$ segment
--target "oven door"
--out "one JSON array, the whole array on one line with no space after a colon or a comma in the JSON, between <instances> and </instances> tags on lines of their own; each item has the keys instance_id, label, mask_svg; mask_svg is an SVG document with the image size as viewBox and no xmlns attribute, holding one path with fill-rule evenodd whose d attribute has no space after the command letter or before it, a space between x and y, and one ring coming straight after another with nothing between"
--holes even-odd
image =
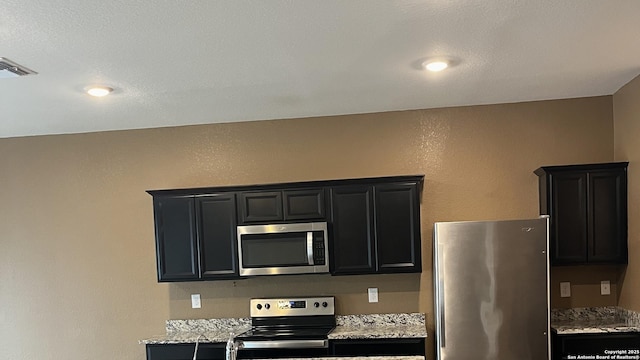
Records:
<instances>
[{"instance_id":1,"label":"oven door","mask_svg":"<svg viewBox=\"0 0 640 360\"><path fill-rule=\"evenodd\" d=\"M329 273L328 256L328 238L326 221L317 223L308 223L237 226L239 261L239 271L241 276L290 274Z\"/></svg>"},{"instance_id":2,"label":"oven door","mask_svg":"<svg viewBox=\"0 0 640 360\"><path fill-rule=\"evenodd\" d=\"M238 353L238 358L251 359L263 359L268 358L272 359L283 358L303 358L326 357L329 355L329 342L326 338L322 339L318 338L294 338L287 336L274 336L261 339L257 337L250 338L243 340L239 337L240 349Z\"/></svg>"}]
</instances>

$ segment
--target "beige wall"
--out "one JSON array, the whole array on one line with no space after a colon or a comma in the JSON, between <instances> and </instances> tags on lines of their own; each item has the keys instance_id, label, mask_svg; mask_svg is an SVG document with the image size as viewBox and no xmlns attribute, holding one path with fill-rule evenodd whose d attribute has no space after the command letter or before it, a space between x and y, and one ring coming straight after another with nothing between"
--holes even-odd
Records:
<instances>
[{"instance_id":1,"label":"beige wall","mask_svg":"<svg viewBox=\"0 0 640 360\"><path fill-rule=\"evenodd\" d=\"M615 159L620 160L629 160L628 174L629 224L629 235L628 239L629 253L629 263L624 276L624 285L620 294L619 305L640 312L640 224L638 220L640 216L640 98L640 77L637 77L621 89L613 96L615 140Z\"/></svg>"},{"instance_id":2,"label":"beige wall","mask_svg":"<svg viewBox=\"0 0 640 360\"><path fill-rule=\"evenodd\" d=\"M0 139L0 359L143 359L145 350L136 340L164 332L164 321L169 318L198 318L247 316L249 297L302 294L337 294L338 313L427 312L429 333L433 331L431 252L431 230L434 221L525 218L538 216L537 177L531 172L541 165L605 162L613 160L612 96L591 98L501 105L202 126L24 138ZM423 273L381 276L333 277L322 275L198 283L162 284L156 283L151 197L144 192L148 189L173 188L392 175L426 174L422 205ZM601 298L590 299L596 281L587 280L579 304L601 304ZM622 290L621 301L638 309L638 293ZM380 288L380 304L367 304L366 287ZM190 293L202 293L203 309L192 310L189 306ZM582 272L569 270L565 276L578 282ZM627 282L634 277L627 271Z\"/></svg>"}]
</instances>

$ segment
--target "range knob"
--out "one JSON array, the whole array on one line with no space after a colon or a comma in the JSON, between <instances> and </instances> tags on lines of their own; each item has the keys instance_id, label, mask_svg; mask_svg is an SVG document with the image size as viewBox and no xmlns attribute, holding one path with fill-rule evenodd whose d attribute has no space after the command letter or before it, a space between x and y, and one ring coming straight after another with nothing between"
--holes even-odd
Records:
<instances>
[{"instance_id":1,"label":"range knob","mask_svg":"<svg viewBox=\"0 0 640 360\"><path fill-rule=\"evenodd\" d=\"M262 309L262 305L261 304L257 304L257 306L256 306L258 310L261 310Z\"/></svg>"},{"instance_id":2,"label":"range knob","mask_svg":"<svg viewBox=\"0 0 640 360\"><path fill-rule=\"evenodd\" d=\"M323 302L322 305L325 309L328 305L328 303L327 302Z\"/></svg>"},{"instance_id":3,"label":"range knob","mask_svg":"<svg viewBox=\"0 0 640 360\"><path fill-rule=\"evenodd\" d=\"M271 304L267 303L264 305L265 309L268 309L266 310L270 309L270 305Z\"/></svg>"},{"instance_id":4,"label":"range knob","mask_svg":"<svg viewBox=\"0 0 640 360\"><path fill-rule=\"evenodd\" d=\"M314 307L317 308L320 306L319 302L314 302Z\"/></svg>"}]
</instances>

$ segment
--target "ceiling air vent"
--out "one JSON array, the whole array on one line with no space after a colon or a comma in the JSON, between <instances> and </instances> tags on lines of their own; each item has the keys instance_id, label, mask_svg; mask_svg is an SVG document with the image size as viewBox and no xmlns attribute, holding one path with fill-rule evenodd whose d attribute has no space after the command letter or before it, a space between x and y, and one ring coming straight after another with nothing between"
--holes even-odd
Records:
<instances>
[{"instance_id":1,"label":"ceiling air vent","mask_svg":"<svg viewBox=\"0 0 640 360\"><path fill-rule=\"evenodd\" d=\"M14 62L6 58L0 57L0 78L7 78L16 77L34 74L38 73Z\"/></svg>"}]
</instances>

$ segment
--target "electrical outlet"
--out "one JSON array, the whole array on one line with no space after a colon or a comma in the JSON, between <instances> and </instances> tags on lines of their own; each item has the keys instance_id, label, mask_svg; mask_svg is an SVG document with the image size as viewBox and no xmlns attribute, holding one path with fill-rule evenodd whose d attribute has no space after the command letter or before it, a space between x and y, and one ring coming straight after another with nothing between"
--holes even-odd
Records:
<instances>
[{"instance_id":1,"label":"electrical outlet","mask_svg":"<svg viewBox=\"0 0 640 360\"><path fill-rule=\"evenodd\" d=\"M601 295L610 295L610 281L601 281Z\"/></svg>"},{"instance_id":2,"label":"electrical outlet","mask_svg":"<svg viewBox=\"0 0 640 360\"><path fill-rule=\"evenodd\" d=\"M560 296L563 297L571 297L571 286L570 282L561 282L560 285Z\"/></svg>"},{"instance_id":3,"label":"electrical outlet","mask_svg":"<svg viewBox=\"0 0 640 360\"><path fill-rule=\"evenodd\" d=\"M369 303L377 303L378 301L378 288L368 288L368 297Z\"/></svg>"},{"instance_id":4,"label":"electrical outlet","mask_svg":"<svg viewBox=\"0 0 640 360\"><path fill-rule=\"evenodd\" d=\"M201 308L201 299L200 294L192 294L191 297L192 308Z\"/></svg>"}]
</instances>

